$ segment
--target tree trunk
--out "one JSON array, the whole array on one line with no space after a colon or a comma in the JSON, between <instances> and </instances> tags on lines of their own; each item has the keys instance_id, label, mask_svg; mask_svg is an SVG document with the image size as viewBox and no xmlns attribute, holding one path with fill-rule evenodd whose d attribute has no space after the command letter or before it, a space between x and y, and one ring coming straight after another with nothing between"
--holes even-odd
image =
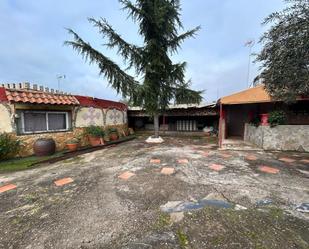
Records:
<instances>
[{"instance_id":1,"label":"tree trunk","mask_svg":"<svg viewBox=\"0 0 309 249\"><path fill-rule=\"evenodd\" d=\"M159 136L159 116L160 115L156 114L154 116L154 129L155 135L154 133L155 138L158 138Z\"/></svg>"}]
</instances>

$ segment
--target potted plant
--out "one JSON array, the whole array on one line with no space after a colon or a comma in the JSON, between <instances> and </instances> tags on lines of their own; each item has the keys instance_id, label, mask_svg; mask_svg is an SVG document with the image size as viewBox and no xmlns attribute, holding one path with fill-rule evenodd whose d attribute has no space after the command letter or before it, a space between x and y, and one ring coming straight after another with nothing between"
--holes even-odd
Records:
<instances>
[{"instance_id":1,"label":"potted plant","mask_svg":"<svg viewBox=\"0 0 309 249\"><path fill-rule=\"evenodd\" d=\"M269 113L269 117L268 120L270 124L270 127L274 127L278 125L282 125L286 124L287 118L286 113L283 111L273 111Z\"/></svg>"},{"instance_id":2,"label":"potted plant","mask_svg":"<svg viewBox=\"0 0 309 249\"><path fill-rule=\"evenodd\" d=\"M110 142L110 135L107 129L104 133L104 137L103 138L104 142Z\"/></svg>"},{"instance_id":3,"label":"potted plant","mask_svg":"<svg viewBox=\"0 0 309 249\"><path fill-rule=\"evenodd\" d=\"M85 133L88 137L89 142L91 145L92 146L97 146L101 144L104 144L103 135L104 137L104 132L101 128L100 126L92 126L94 125L87 127L86 126Z\"/></svg>"},{"instance_id":4,"label":"potted plant","mask_svg":"<svg viewBox=\"0 0 309 249\"><path fill-rule=\"evenodd\" d=\"M129 132L129 135L134 135L134 131L133 128L128 128Z\"/></svg>"},{"instance_id":5,"label":"potted plant","mask_svg":"<svg viewBox=\"0 0 309 249\"><path fill-rule=\"evenodd\" d=\"M79 141L79 139L77 138L73 138L69 140L68 140L66 144L67 149L70 151L76 151L78 147Z\"/></svg>"},{"instance_id":6,"label":"potted plant","mask_svg":"<svg viewBox=\"0 0 309 249\"><path fill-rule=\"evenodd\" d=\"M129 129L130 128L126 127L122 130L124 131L124 135L127 136L130 134Z\"/></svg>"},{"instance_id":7,"label":"potted plant","mask_svg":"<svg viewBox=\"0 0 309 249\"><path fill-rule=\"evenodd\" d=\"M118 139L118 130L115 128L111 128L107 131L109 132L109 136L111 141L114 141Z\"/></svg>"},{"instance_id":8,"label":"potted plant","mask_svg":"<svg viewBox=\"0 0 309 249\"><path fill-rule=\"evenodd\" d=\"M264 126L268 126L269 125L268 121L269 115L268 113L263 113L265 114L260 114L260 125Z\"/></svg>"}]
</instances>

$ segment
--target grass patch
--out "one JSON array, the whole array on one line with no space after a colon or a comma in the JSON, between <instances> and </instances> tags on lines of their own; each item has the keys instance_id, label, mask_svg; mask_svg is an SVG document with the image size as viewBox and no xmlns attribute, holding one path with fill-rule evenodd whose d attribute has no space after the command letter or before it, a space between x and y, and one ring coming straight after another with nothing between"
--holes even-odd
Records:
<instances>
[{"instance_id":1,"label":"grass patch","mask_svg":"<svg viewBox=\"0 0 309 249\"><path fill-rule=\"evenodd\" d=\"M32 165L52 158L54 158L63 155L63 153L59 152L53 155L49 156L41 157L33 156L21 158L17 158L6 160L2 162L0 162L0 173L11 172L17 171L24 170L34 167L38 165Z\"/></svg>"},{"instance_id":2,"label":"grass patch","mask_svg":"<svg viewBox=\"0 0 309 249\"><path fill-rule=\"evenodd\" d=\"M187 248L187 247L189 243L189 241L187 236L180 228L177 232L177 236L180 247L183 249Z\"/></svg>"},{"instance_id":3,"label":"grass patch","mask_svg":"<svg viewBox=\"0 0 309 249\"><path fill-rule=\"evenodd\" d=\"M160 230L166 227L167 226L171 225L170 215L165 213L160 213L158 218L154 225L154 229L159 230Z\"/></svg>"}]
</instances>

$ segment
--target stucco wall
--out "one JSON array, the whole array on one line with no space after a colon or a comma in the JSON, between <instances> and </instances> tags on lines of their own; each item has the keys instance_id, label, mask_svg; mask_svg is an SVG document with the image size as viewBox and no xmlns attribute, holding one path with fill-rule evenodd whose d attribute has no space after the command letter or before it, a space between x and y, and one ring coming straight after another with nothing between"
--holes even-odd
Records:
<instances>
[{"instance_id":1,"label":"stucco wall","mask_svg":"<svg viewBox=\"0 0 309 249\"><path fill-rule=\"evenodd\" d=\"M0 133L3 132L7 132L9 133L13 131L13 126L11 120L11 115L10 106L8 104L0 103Z\"/></svg>"},{"instance_id":2,"label":"stucco wall","mask_svg":"<svg viewBox=\"0 0 309 249\"><path fill-rule=\"evenodd\" d=\"M106 117L106 125L116 125L123 124L124 122L124 113L122 111L115 109L107 109L106 111L105 109Z\"/></svg>"},{"instance_id":3,"label":"stucco wall","mask_svg":"<svg viewBox=\"0 0 309 249\"><path fill-rule=\"evenodd\" d=\"M76 121L75 126L78 127L86 127L92 125L100 126L104 126L104 119L103 110L98 108L88 107L81 107L83 108L79 108L76 112Z\"/></svg>"},{"instance_id":4,"label":"stucco wall","mask_svg":"<svg viewBox=\"0 0 309 249\"><path fill-rule=\"evenodd\" d=\"M309 133L309 125L281 125L271 128L268 126L261 126L257 127L247 124L246 123L245 130L244 140L252 143L266 150L301 151L305 151L309 152L309 139L308 141Z\"/></svg>"},{"instance_id":5,"label":"stucco wall","mask_svg":"<svg viewBox=\"0 0 309 249\"><path fill-rule=\"evenodd\" d=\"M76 116L75 127L86 127L92 125L102 126L119 125L126 124L127 122L127 115L126 111L122 111L117 109L104 109L89 107L81 107L83 108L79 108L76 112Z\"/></svg>"}]
</instances>

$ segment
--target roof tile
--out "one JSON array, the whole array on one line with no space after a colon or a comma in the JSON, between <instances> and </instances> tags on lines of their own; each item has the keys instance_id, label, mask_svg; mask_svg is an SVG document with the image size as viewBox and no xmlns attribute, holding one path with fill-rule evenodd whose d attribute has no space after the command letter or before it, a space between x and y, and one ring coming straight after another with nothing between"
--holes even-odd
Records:
<instances>
[{"instance_id":1,"label":"roof tile","mask_svg":"<svg viewBox=\"0 0 309 249\"><path fill-rule=\"evenodd\" d=\"M8 101L13 102L32 103L43 104L41 103L48 104L69 105L79 105L79 101L74 96L68 95L64 95L49 93L36 92L34 91L28 90L6 89L5 92Z\"/></svg>"}]
</instances>

